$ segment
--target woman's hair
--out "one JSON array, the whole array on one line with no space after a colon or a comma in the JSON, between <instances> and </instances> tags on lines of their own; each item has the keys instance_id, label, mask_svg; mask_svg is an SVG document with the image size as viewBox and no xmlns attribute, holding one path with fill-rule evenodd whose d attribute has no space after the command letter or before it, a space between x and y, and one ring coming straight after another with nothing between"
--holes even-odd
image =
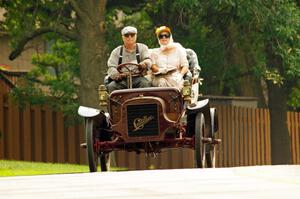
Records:
<instances>
[{"instance_id":1,"label":"woman's hair","mask_svg":"<svg viewBox=\"0 0 300 199\"><path fill-rule=\"evenodd\" d=\"M156 29L155 34L156 32L157 38L159 36L161 32L169 32L167 33L172 34L171 31L171 29L169 27L165 26L161 26L157 28Z\"/></svg>"}]
</instances>

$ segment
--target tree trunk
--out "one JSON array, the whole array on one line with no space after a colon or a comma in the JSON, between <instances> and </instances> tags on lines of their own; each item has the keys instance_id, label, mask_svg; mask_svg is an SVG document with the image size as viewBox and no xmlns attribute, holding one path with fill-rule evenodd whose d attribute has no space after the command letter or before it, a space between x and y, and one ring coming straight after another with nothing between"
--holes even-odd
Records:
<instances>
[{"instance_id":1,"label":"tree trunk","mask_svg":"<svg viewBox=\"0 0 300 199\"><path fill-rule=\"evenodd\" d=\"M287 89L282 85L275 84L271 81L267 81L268 90L269 104L268 104L270 112L271 138L271 157L273 165L284 164L291 164L291 157L290 138L287 126ZM275 55L272 49L271 44L267 44L266 48L267 62L268 67L275 68L282 74L283 70L283 63L282 58L277 55Z\"/></svg>"},{"instance_id":2,"label":"tree trunk","mask_svg":"<svg viewBox=\"0 0 300 199\"><path fill-rule=\"evenodd\" d=\"M239 67L241 74L236 80L238 83L235 89L236 94L242 96L257 97L260 105L265 105L265 100L263 94L262 88L259 79L254 77L255 76L251 73L253 65L255 67L255 61L254 56L250 53L252 53L252 49L250 42L248 38L244 37L242 46L238 46L238 32L237 25L232 21L226 28L224 32L224 37L226 38L227 58L227 63L230 65L234 65Z\"/></svg>"},{"instance_id":3,"label":"tree trunk","mask_svg":"<svg viewBox=\"0 0 300 199\"><path fill-rule=\"evenodd\" d=\"M76 25L79 36L80 62L80 84L81 82L80 91L80 104L84 106L98 108L98 85L103 83L104 78L106 71L106 61L107 59L105 51L105 27L104 27L106 0L88 0L84 1L79 1L78 5L83 12L84 16L80 16L79 12Z\"/></svg>"}]
</instances>

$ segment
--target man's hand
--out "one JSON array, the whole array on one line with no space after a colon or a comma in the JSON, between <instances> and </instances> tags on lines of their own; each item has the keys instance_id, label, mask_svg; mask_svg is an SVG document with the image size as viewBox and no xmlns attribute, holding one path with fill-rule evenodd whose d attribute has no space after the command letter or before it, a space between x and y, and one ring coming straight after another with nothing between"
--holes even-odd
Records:
<instances>
[{"instance_id":1,"label":"man's hand","mask_svg":"<svg viewBox=\"0 0 300 199\"><path fill-rule=\"evenodd\" d=\"M142 69L146 69L147 68L147 64L144 62L140 62L139 65L140 65Z\"/></svg>"},{"instance_id":2,"label":"man's hand","mask_svg":"<svg viewBox=\"0 0 300 199\"><path fill-rule=\"evenodd\" d=\"M120 81L126 77L127 77L127 74L123 73L122 73L115 75L116 76L112 79L115 81Z\"/></svg>"}]
</instances>

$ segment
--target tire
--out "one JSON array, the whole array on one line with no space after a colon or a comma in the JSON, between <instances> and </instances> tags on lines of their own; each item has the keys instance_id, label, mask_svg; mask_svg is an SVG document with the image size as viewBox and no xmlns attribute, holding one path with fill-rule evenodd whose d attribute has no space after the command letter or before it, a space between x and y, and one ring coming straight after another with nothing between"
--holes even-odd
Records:
<instances>
[{"instance_id":1,"label":"tire","mask_svg":"<svg viewBox=\"0 0 300 199\"><path fill-rule=\"evenodd\" d=\"M89 166L90 172L95 172L97 171L98 161L99 163L99 158L97 152L96 152L94 147L95 139L93 128L93 119L91 118L87 118L86 121L85 129L86 135L87 153L87 155Z\"/></svg>"},{"instance_id":2,"label":"tire","mask_svg":"<svg viewBox=\"0 0 300 199\"><path fill-rule=\"evenodd\" d=\"M207 145L206 156L206 163L208 168L215 168L216 166L216 158L215 160L216 156L215 158L216 154L216 146L213 144L209 144L211 145Z\"/></svg>"},{"instance_id":3,"label":"tire","mask_svg":"<svg viewBox=\"0 0 300 199\"><path fill-rule=\"evenodd\" d=\"M216 166L216 146L213 144L207 144L206 149L206 163L208 168L215 168ZM211 130L210 135L213 140L215 139L215 133L218 129L217 123L218 125L216 109L214 108L210 108L211 126Z\"/></svg>"},{"instance_id":4,"label":"tire","mask_svg":"<svg viewBox=\"0 0 300 199\"><path fill-rule=\"evenodd\" d=\"M203 138L205 134L205 124L204 115L201 113L197 113L195 120L195 167L198 168L204 168L205 166L205 154L206 144L203 143Z\"/></svg>"}]
</instances>

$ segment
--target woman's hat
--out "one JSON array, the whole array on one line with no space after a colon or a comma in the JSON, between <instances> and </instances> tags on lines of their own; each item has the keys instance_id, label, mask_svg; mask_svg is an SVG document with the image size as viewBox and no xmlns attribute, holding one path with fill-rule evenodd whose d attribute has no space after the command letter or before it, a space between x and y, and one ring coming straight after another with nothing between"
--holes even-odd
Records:
<instances>
[{"instance_id":1,"label":"woman's hat","mask_svg":"<svg viewBox=\"0 0 300 199\"><path fill-rule=\"evenodd\" d=\"M171 31L169 27L165 26L161 26L157 28L155 32L157 36L159 36L161 32L169 32L167 33L171 34Z\"/></svg>"}]
</instances>

